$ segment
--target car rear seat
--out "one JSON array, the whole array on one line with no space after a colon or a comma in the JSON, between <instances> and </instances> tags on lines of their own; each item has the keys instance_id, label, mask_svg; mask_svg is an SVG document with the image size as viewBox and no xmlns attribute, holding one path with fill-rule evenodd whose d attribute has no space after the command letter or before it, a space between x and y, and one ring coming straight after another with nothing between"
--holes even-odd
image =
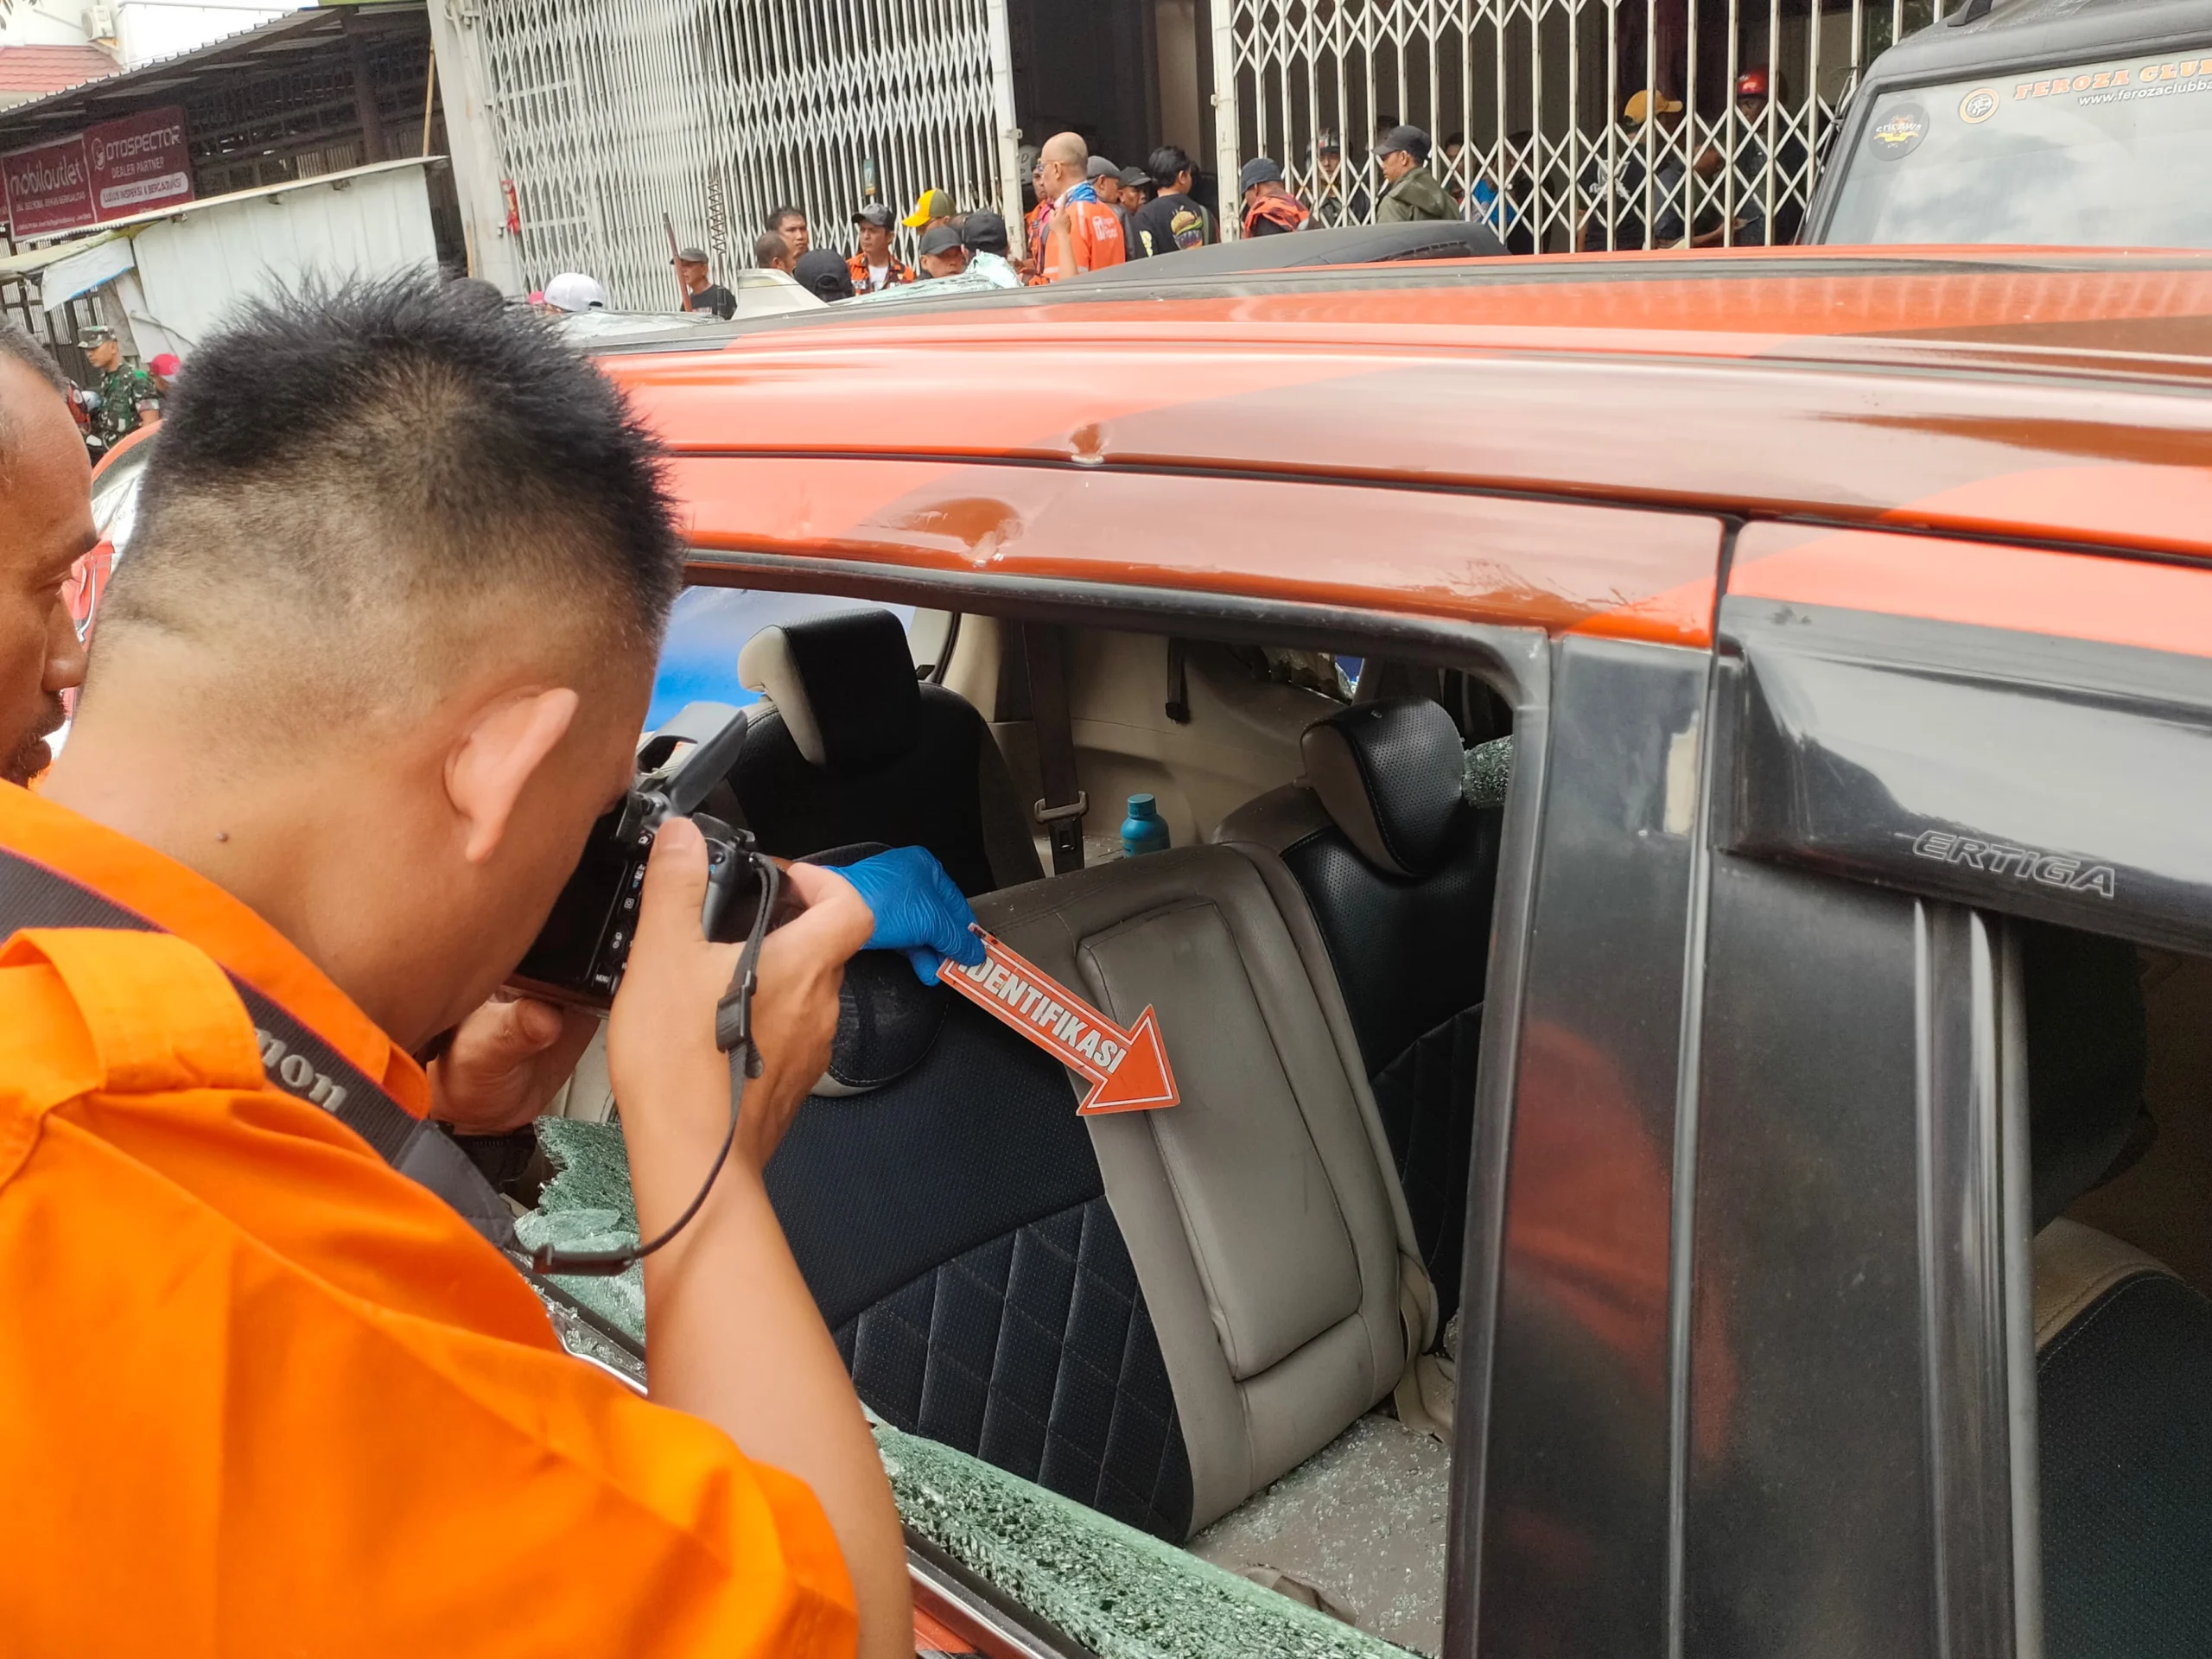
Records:
<instances>
[{"instance_id":1,"label":"car rear seat","mask_svg":"<svg viewBox=\"0 0 2212 1659\"><path fill-rule=\"evenodd\" d=\"M1465 755L1457 726L1443 708L1422 697L1391 697L1348 708L1309 727L1300 742L1306 777L1249 802L1221 823L1215 842L1265 847L1281 856L1308 901L1345 996L1365 1071L1444 1319L1457 1307L1474 1122L1473 1105L1490 930L1503 823L1503 809L1471 807L1464 798Z\"/></svg>"},{"instance_id":2,"label":"car rear seat","mask_svg":"<svg viewBox=\"0 0 2212 1659\"><path fill-rule=\"evenodd\" d=\"M869 1093L806 1102L768 1171L768 1187L804 1274L871 1408L897 1426L957 1446L1166 1538L1182 1540L1323 1447L1389 1395L1433 1329L1433 1305L1328 955L1289 872L1258 849L1194 846L989 894L976 904L985 926L1123 1026L1154 1007L1182 1098L1174 1109L1081 1120L1071 1076L1028 1043L945 991L943 1028L913 1069Z\"/></svg>"},{"instance_id":3,"label":"car rear seat","mask_svg":"<svg viewBox=\"0 0 2212 1659\"><path fill-rule=\"evenodd\" d=\"M743 647L737 665L741 683L763 694L769 706L756 712L728 780L741 817L767 852L792 857L866 842L926 847L969 896L1039 877L1043 871L1007 768L979 712L954 691L918 680L903 626L890 611L865 609L834 613L760 630Z\"/></svg>"},{"instance_id":4,"label":"car rear seat","mask_svg":"<svg viewBox=\"0 0 2212 1659\"><path fill-rule=\"evenodd\" d=\"M2140 1147L2147 1057L2145 1001L2136 951L2120 942L2037 925L2017 924L2023 933L2031 1108L2040 1501L2046 1653L2052 1659L2124 1654L2133 1659L2202 1654L2212 1620L2212 1302L2148 1255L2059 1213L2125 1167L2130 1146Z\"/></svg>"}]
</instances>

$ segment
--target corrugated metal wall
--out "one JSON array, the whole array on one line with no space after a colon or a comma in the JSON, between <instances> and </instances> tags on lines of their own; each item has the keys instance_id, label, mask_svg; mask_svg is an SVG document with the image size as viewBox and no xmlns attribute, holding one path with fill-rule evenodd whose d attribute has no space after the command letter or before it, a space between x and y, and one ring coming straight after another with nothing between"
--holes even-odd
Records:
<instances>
[{"instance_id":1,"label":"corrugated metal wall","mask_svg":"<svg viewBox=\"0 0 2212 1659\"><path fill-rule=\"evenodd\" d=\"M718 276L751 263L752 243L768 209L788 202L808 212L818 245L850 246L849 217L870 186L903 213L923 187L949 189L961 205L1020 212L1004 0L459 0L448 14L486 89L499 165L519 200L521 266L531 288L567 270L599 277L617 308L667 309L676 302L664 214L681 243L706 246Z\"/></svg>"}]
</instances>

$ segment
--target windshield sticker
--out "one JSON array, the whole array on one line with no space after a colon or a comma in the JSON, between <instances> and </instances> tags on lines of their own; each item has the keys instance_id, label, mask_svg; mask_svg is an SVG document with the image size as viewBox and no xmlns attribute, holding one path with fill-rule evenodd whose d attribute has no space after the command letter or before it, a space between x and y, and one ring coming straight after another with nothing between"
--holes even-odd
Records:
<instances>
[{"instance_id":1,"label":"windshield sticker","mask_svg":"<svg viewBox=\"0 0 2212 1659\"><path fill-rule=\"evenodd\" d=\"M1986 121L1996 112L2000 102L1999 94L1994 87L1982 87L1969 92L1962 100L1959 107L1959 117L1967 124L1979 124Z\"/></svg>"},{"instance_id":2,"label":"windshield sticker","mask_svg":"<svg viewBox=\"0 0 2212 1659\"><path fill-rule=\"evenodd\" d=\"M1927 133L1929 124L1926 110L1917 104L1904 104L1897 105L1872 127L1869 141L1873 152L1885 159L1896 160L1909 155L1921 144Z\"/></svg>"},{"instance_id":3,"label":"windshield sticker","mask_svg":"<svg viewBox=\"0 0 2212 1659\"><path fill-rule=\"evenodd\" d=\"M2076 95L2076 108L2176 95L2212 92L2212 57L2186 58L2137 65L2118 66L2019 82L2013 88L2012 101L2064 95Z\"/></svg>"}]
</instances>

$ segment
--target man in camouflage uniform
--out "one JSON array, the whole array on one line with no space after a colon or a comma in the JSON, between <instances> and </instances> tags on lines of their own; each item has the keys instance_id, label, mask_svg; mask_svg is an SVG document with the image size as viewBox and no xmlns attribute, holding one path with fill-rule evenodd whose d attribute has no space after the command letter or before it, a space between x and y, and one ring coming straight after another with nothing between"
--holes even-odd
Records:
<instances>
[{"instance_id":1,"label":"man in camouflage uniform","mask_svg":"<svg viewBox=\"0 0 2212 1659\"><path fill-rule=\"evenodd\" d=\"M78 342L101 378L91 412L92 429L105 447L111 447L141 424L141 405L158 406L159 394L153 379L143 369L125 363L112 329L96 326L80 331Z\"/></svg>"}]
</instances>

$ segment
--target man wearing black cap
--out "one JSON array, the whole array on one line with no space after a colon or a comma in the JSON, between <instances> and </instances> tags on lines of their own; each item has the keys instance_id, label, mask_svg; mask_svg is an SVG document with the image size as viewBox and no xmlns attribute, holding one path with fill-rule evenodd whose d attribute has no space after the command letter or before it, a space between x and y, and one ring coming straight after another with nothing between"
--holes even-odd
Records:
<instances>
[{"instance_id":1,"label":"man wearing black cap","mask_svg":"<svg viewBox=\"0 0 2212 1659\"><path fill-rule=\"evenodd\" d=\"M673 260L687 310L710 312L725 321L734 317L736 299L728 288L709 282L709 255L702 249L690 247L677 250Z\"/></svg>"},{"instance_id":2,"label":"man wearing black cap","mask_svg":"<svg viewBox=\"0 0 2212 1659\"><path fill-rule=\"evenodd\" d=\"M813 249L798 256L794 262L792 275L800 286L826 302L852 298L855 291L847 259L827 249Z\"/></svg>"},{"instance_id":3,"label":"man wearing black cap","mask_svg":"<svg viewBox=\"0 0 2212 1659\"><path fill-rule=\"evenodd\" d=\"M1306 206L1285 188L1281 164L1262 156L1247 162L1241 170L1238 181L1243 210L1243 234L1248 238L1291 232L1304 228L1311 216Z\"/></svg>"},{"instance_id":4,"label":"man wearing black cap","mask_svg":"<svg viewBox=\"0 0 2212 1659\"><path fill-rule=\"evenodd\" d=\"M846 265L855 294L874 293L892 285L912 282L914 274L899 260L892 247L894 220L892 208L881 204L870 204L855 213L852 221L857 231L859 246Z\"/></svg>"},{"instance_id":5,"label":"man wearing black cap","mask_svg":"<svg viewBox=\"0 0 2212 1659\"><path fill-rule=\"evenodd\" d=\"M1461 215L1457 204L1427 166L1432 144L1427 134L1417 127L1402 124L1394 128L1377 143L1375 156L1386 184L1376 207L1376 223L1459 219Z\"/></svg>"},{"instance_id":6,"label":"man wearing black cap","mask_svg":"<svg viewBox=\"0 0 2212 1659\"><path fill-rule=\"evenodd\" d=\"M958 222L961 239L968 255L966 270L971 276L986 276L994 286L1010 288L1023 286L1021 276L1009 259L1009 238L1007 222L1001 214L986 209L969 213Z\"/></svg>"},{"instance_id":7,"label":"man wearing black cap","mask_svg":"<svg viewBox=\"0 0 2212 1659\"><path fill-rule=\"evenodd\" d=\"M963 245L959 228L950 219L931 225L921 236L917 254L923 280L960 276L966 270L969 253Z\"/></svg>"},{"instance_id":8,"label":"man wearing black cap","mask_svg":"<svg viewBox=\"0 0 2212 1659\"><path fill-rule=\"evenodd\" d=\"M1151 200L1154 193L1154 186L1148 172L1141 167L1131 166L1122 168L1118 178L1120 205L1131 218Z\"/></svg>"}]
</instances>

